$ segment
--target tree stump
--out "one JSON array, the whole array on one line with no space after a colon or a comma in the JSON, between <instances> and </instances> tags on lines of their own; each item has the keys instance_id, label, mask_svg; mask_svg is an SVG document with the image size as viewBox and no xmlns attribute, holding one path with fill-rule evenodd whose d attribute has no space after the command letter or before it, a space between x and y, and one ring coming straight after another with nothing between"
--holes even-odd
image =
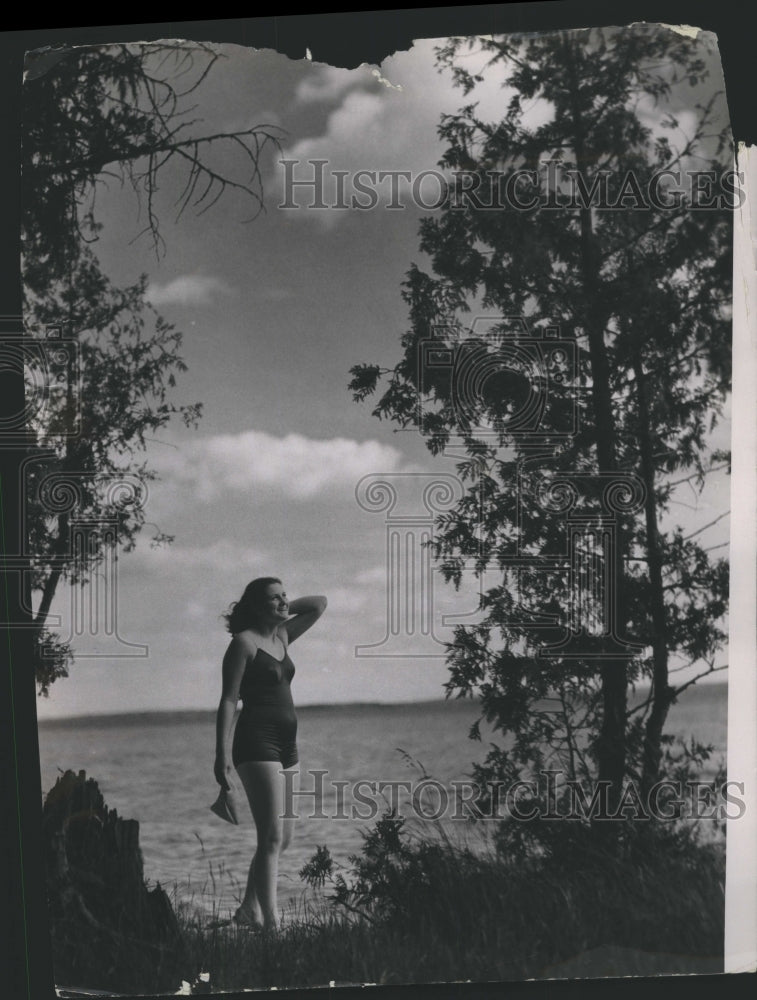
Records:
<instances>
[{"instance_id":1,"label":"tree stump","mask_svg":"<svg viewBox=\"0 0 757 1000\"><path fill-rule=\"evenodd\" d=\"M170 900L159 885L149 890L145 884L138 821L121 819L115 810L107 808L95 779L87 779L84 771L65 771L45 798L42 823L55 976L58 985L141 991L146 987L151 991L171 987L180 930Z\"/></svg>"}]
</instances>

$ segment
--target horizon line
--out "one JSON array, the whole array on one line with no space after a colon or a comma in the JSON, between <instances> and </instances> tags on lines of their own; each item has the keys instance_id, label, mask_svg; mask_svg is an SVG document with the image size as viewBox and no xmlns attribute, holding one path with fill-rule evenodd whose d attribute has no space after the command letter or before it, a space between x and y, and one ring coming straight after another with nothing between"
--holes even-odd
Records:
<instances>
[{"instance_id":1,"label":"horizon line","mask_svg":"<svg viewBox=\"0 0 757 1000\"><path fill-rule=\"evenodd\" d=\"M93 712L37 718L38 727L47 724L80 720L101 720L140 716L195 715L216 714L217 707L198 708L189 708L135 709L112 712ZM480 696L443 697L414 699L407 701L375 701L316 702L298 704L297 709L380 708L435 704L443 704L476 702L480 705ZM727 688L728 680L718 679L703 684L691 686L692 690L704 687L722 686ZM636 690L640 693L648 689L652 685L639 685Z\"/></svg>"}]
</instances>

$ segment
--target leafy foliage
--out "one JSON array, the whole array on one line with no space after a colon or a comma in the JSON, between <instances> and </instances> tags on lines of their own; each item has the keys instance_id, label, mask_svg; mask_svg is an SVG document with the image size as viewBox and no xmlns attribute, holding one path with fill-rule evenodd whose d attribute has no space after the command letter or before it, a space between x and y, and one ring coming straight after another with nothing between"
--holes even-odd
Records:
<instances>
[{"instance_id":1,"label":"leafy foliage","mask_svg":"<svg viewBox=\"0 0 757 1000\"><path fill-rule=\"evenodd\" d=\"M98 190L110 183L129 184L146 210L146 229L156 248L163 247L154 201L160 172L171 163L184 170L184 182L176 197L178 216L191 206L201 213L208 210L228 189L236 189L253 203L253 216L263 209L260 162L264 147L277 145L278 128L264 123L239 131L198 134L195 107L189 103L222 55L212 44L184 41L80 47L30 53L24 90L24 138L22 154L22 175L24 211L25 289L45 290L50 280L68 278L68 261L78 258L82 242L96 241L99 227L96 215ZM202 153L221 146L237 153L248 174L240 180Z\"/></svg>"},{"instance_id":2,"label":"leafy foliage","mask_svg":"<svg viewBox=\"0 0 757 1000\"><path fill-rule=\"evenodd\" d=\"M142 456L148 438L175 417L194 427L202 414L200 403L179 405L170 401L178 376L187 369L181 355L182 335L148 304L146 275L128 287L116 288L102 270L94 248L103 226L97 215L97 195L107 183L130 185L146 215L145 231L157 252L163 248L155 202L159 176L180 183L176 201L178 216L190 207L203 213L228 190L239 190L253 205L253 216L262 209L260 159L265 147L278 141L275 128L261 124L236 132L199 133L190 100L222 55L212 46L193 42L161 42L144 45L121 45L40 51L29 56L24 92L24 135L22 166L25 323L30 336L45 339L52 329L77 342L79 370L50 360L47 382L61 381L66 391L52 394L29 426L40 458L29 475L25 513L33 558L31 584L41 596L34 620L37 626L36 677L44 695L56 678L66 676L73 655L69 645L51 639L44 626L60 581L85 587L110 548L131 549L145 523L144 492L155 475ZM107 526L107 532L92 532L89 547L75 557L71 533L77 520ZM50 503L44 492L44 482L58 482L61 497L76 495L74 505ZM205 152L222 147L237 154L237 164L228 170ZM155 525L152 544L171 542L171 537ZM112 487L119 481L135 488Z\"/></svg>"},{"instance_id":3,"label":"leafy foliage","mask_svg":"<svg viewBox=\"0 0 757 1000\"><path fill-rule=\"evenodd\" d=\"M477 966L487 968L493 957L506 955L514 968L507 978L532 977L541 966L609 943L653 952L665 950L662 941L674 926L691 934L691 954L700 953L705 937L718 948L723 919L724 851L671 824L639 830L639 824L624 823L623 852L609 851L592 828L576 823L545 823L544 842L534 841L530 824L521 824L517 840L513 839L496 856L455 846L451 840L410 839L398 816L387 811L364 836L361 853L350 857L348 870L339 870L324 846L299 873L303 880L320 889L326 883L333 889L327 897L335 912L346 911L350 923L341 932L368 926L372 939L381 941L388 931L413 944L416 953L429 953L437 961L452 948L474 955ZM465 961L457 956L450 971L459 977Z\"/></svg>"},{"instance_id":4,"label":"leafy foliage","mask_svg":"<svg viewBox=\"0 0 757 1000\"><path fill-rule=\"evenodd\" d=\"M393 918L402 914L408 895L416 897L434 883L434 869L443 869L446 858L444 845L423 841L416 845L411 845L403 835L404 819L388 809L371 829L364 833L361 853L349 856L351 868L347 878L336 870L327 846L319 846L316 853L300 871L300 877L311 886L322 888L328 881L332 887L331 902L359 915L372 922Z\"/></svg>"},{"instance_id":5,"label":"leafy foliage","mask_svg":"<svg viewBox=\"0 0 757 1000\"><path fill-rule=\"evenodd\" d=\"M715 201L709 211L698 211L685 196L664 208L638 203L662 172L709 168L719 176L730 166L728 130L719 126L721 94L697 103L686 92L707 78L702 43L647 24L628 28L476 40L452 39L438 50L439 68L449 70L466 95L500 63L506 74L502 118L486 122L473 102L442 118L439 130L454 197L420 224L420 248L431 267L410 266L402 291L411 317L400 360L392 370L361 364L351 370L356 401L382 389L372 413L407 427L415 423L433 455L453 448L466 493L454 511L439 518L432 548L445 579L459 587L464 572L487 573L479 625L458 626L448 652L447 696L481 695L483 714L506 737L479 768L480 778L514 780L553 765L570 778L609 780L619 797L625 776L638 776L647 789L664 767L662 733L668 709L685 685L670 685L670 661L704 664L699 675L716 671L727 601L727 564L694 540L705 528L663 530L683 481L697 492L726 456L712 452L708 436L720 418L729 388L730 228L729 205ZM617 660L597 618L598 597L577 608L575 586L565 568L568 539L564 509L598 530L606 514L604 486L626 475L642 483L643 502L617 511L617 558L584 543L583 559L598 579L614 575L618 635L640 650ZM522 366L504 363L462 407L458 375L488 356L494 372L499 346L541 340L546 354L550 325L574 342L573 363L560 372L549 371L541 388ZM544 391L537 440L513 429L531 391ZM693 106L697 122L677 149L654 121L672 126L674 109ZM502 203L502 185L521 170L520 200L541 199L530 212ZM580 648L545 656L544 649L576 626L570 615L581 615ZM455 359L447 368L424 367L423 351L429 342ZM651 695L640 713L628 708L628 692L651 682ZM610 211L591 201L604 188ZM578 428L566 435L570 410L575 410ZM476 75L465 68L477 59L487 65ZM530 125L528 109L536 106L541 124ZM481 317L489 322L487 337L479 335Z\"/></svg>"}]
</instances>

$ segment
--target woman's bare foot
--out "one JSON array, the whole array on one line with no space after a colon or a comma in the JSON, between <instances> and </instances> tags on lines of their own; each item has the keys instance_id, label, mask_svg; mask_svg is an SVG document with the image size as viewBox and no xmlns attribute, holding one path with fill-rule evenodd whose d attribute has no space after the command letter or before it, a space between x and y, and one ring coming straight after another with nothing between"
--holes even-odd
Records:
<instances>
[{"instance_id":1,"label":"woman's bare foot","mask_svg":"<svg viewBox=\"0 0 757 1000\"><path fill-rule=\"evenodd\" d=\"M264 930L264 925L262 918L262 913L258 914L244 906L240 906L233 916L232 921L235 925L245 927L254 930Z\"/></svg>"}]
</instances>

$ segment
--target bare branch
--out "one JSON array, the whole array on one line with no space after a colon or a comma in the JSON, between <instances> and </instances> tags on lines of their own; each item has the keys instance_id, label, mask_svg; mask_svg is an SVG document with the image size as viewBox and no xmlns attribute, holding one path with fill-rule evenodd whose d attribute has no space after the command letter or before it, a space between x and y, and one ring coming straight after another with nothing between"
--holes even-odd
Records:
<instances>
[{"instance_id":1,"label":"bare branch","mask_svg":"<svg viewBox=\"0 0 757 1000\"><path fill-rule=\"evenodd\" d=\"M730 467L727 462L716 466L712 466L708 469L700 471L698 470L685 477L679 479L665 484L668 487L673 487L683 483L687 483L692 480L701 476L705 476L713 472L719 471Z\"/></svg>"},{"instance_id":2,"label":"bare branch","mask_svg":"<svg viewBox=\"0 0 757 1000\"><path fill-rule=\"evenodd\" d=\"M728 669L728 663L717 667L711 665L707 670L702 672L679 687L674 689L674 693L676 697L683 691L697 682L701 679L714 673L720 672Z\"/></svg>"},{"instance_id":3,"label":"bare branch","mask_svg":"<svg viewBox=\"0 0 757 1000\"><path fill-rule=\"evenodd\" d=\"M682 538L683 542L692 539L717 523L730 515L730 510L727 510L720 515L698 529Z\"/></svg>"}]
</instances>

